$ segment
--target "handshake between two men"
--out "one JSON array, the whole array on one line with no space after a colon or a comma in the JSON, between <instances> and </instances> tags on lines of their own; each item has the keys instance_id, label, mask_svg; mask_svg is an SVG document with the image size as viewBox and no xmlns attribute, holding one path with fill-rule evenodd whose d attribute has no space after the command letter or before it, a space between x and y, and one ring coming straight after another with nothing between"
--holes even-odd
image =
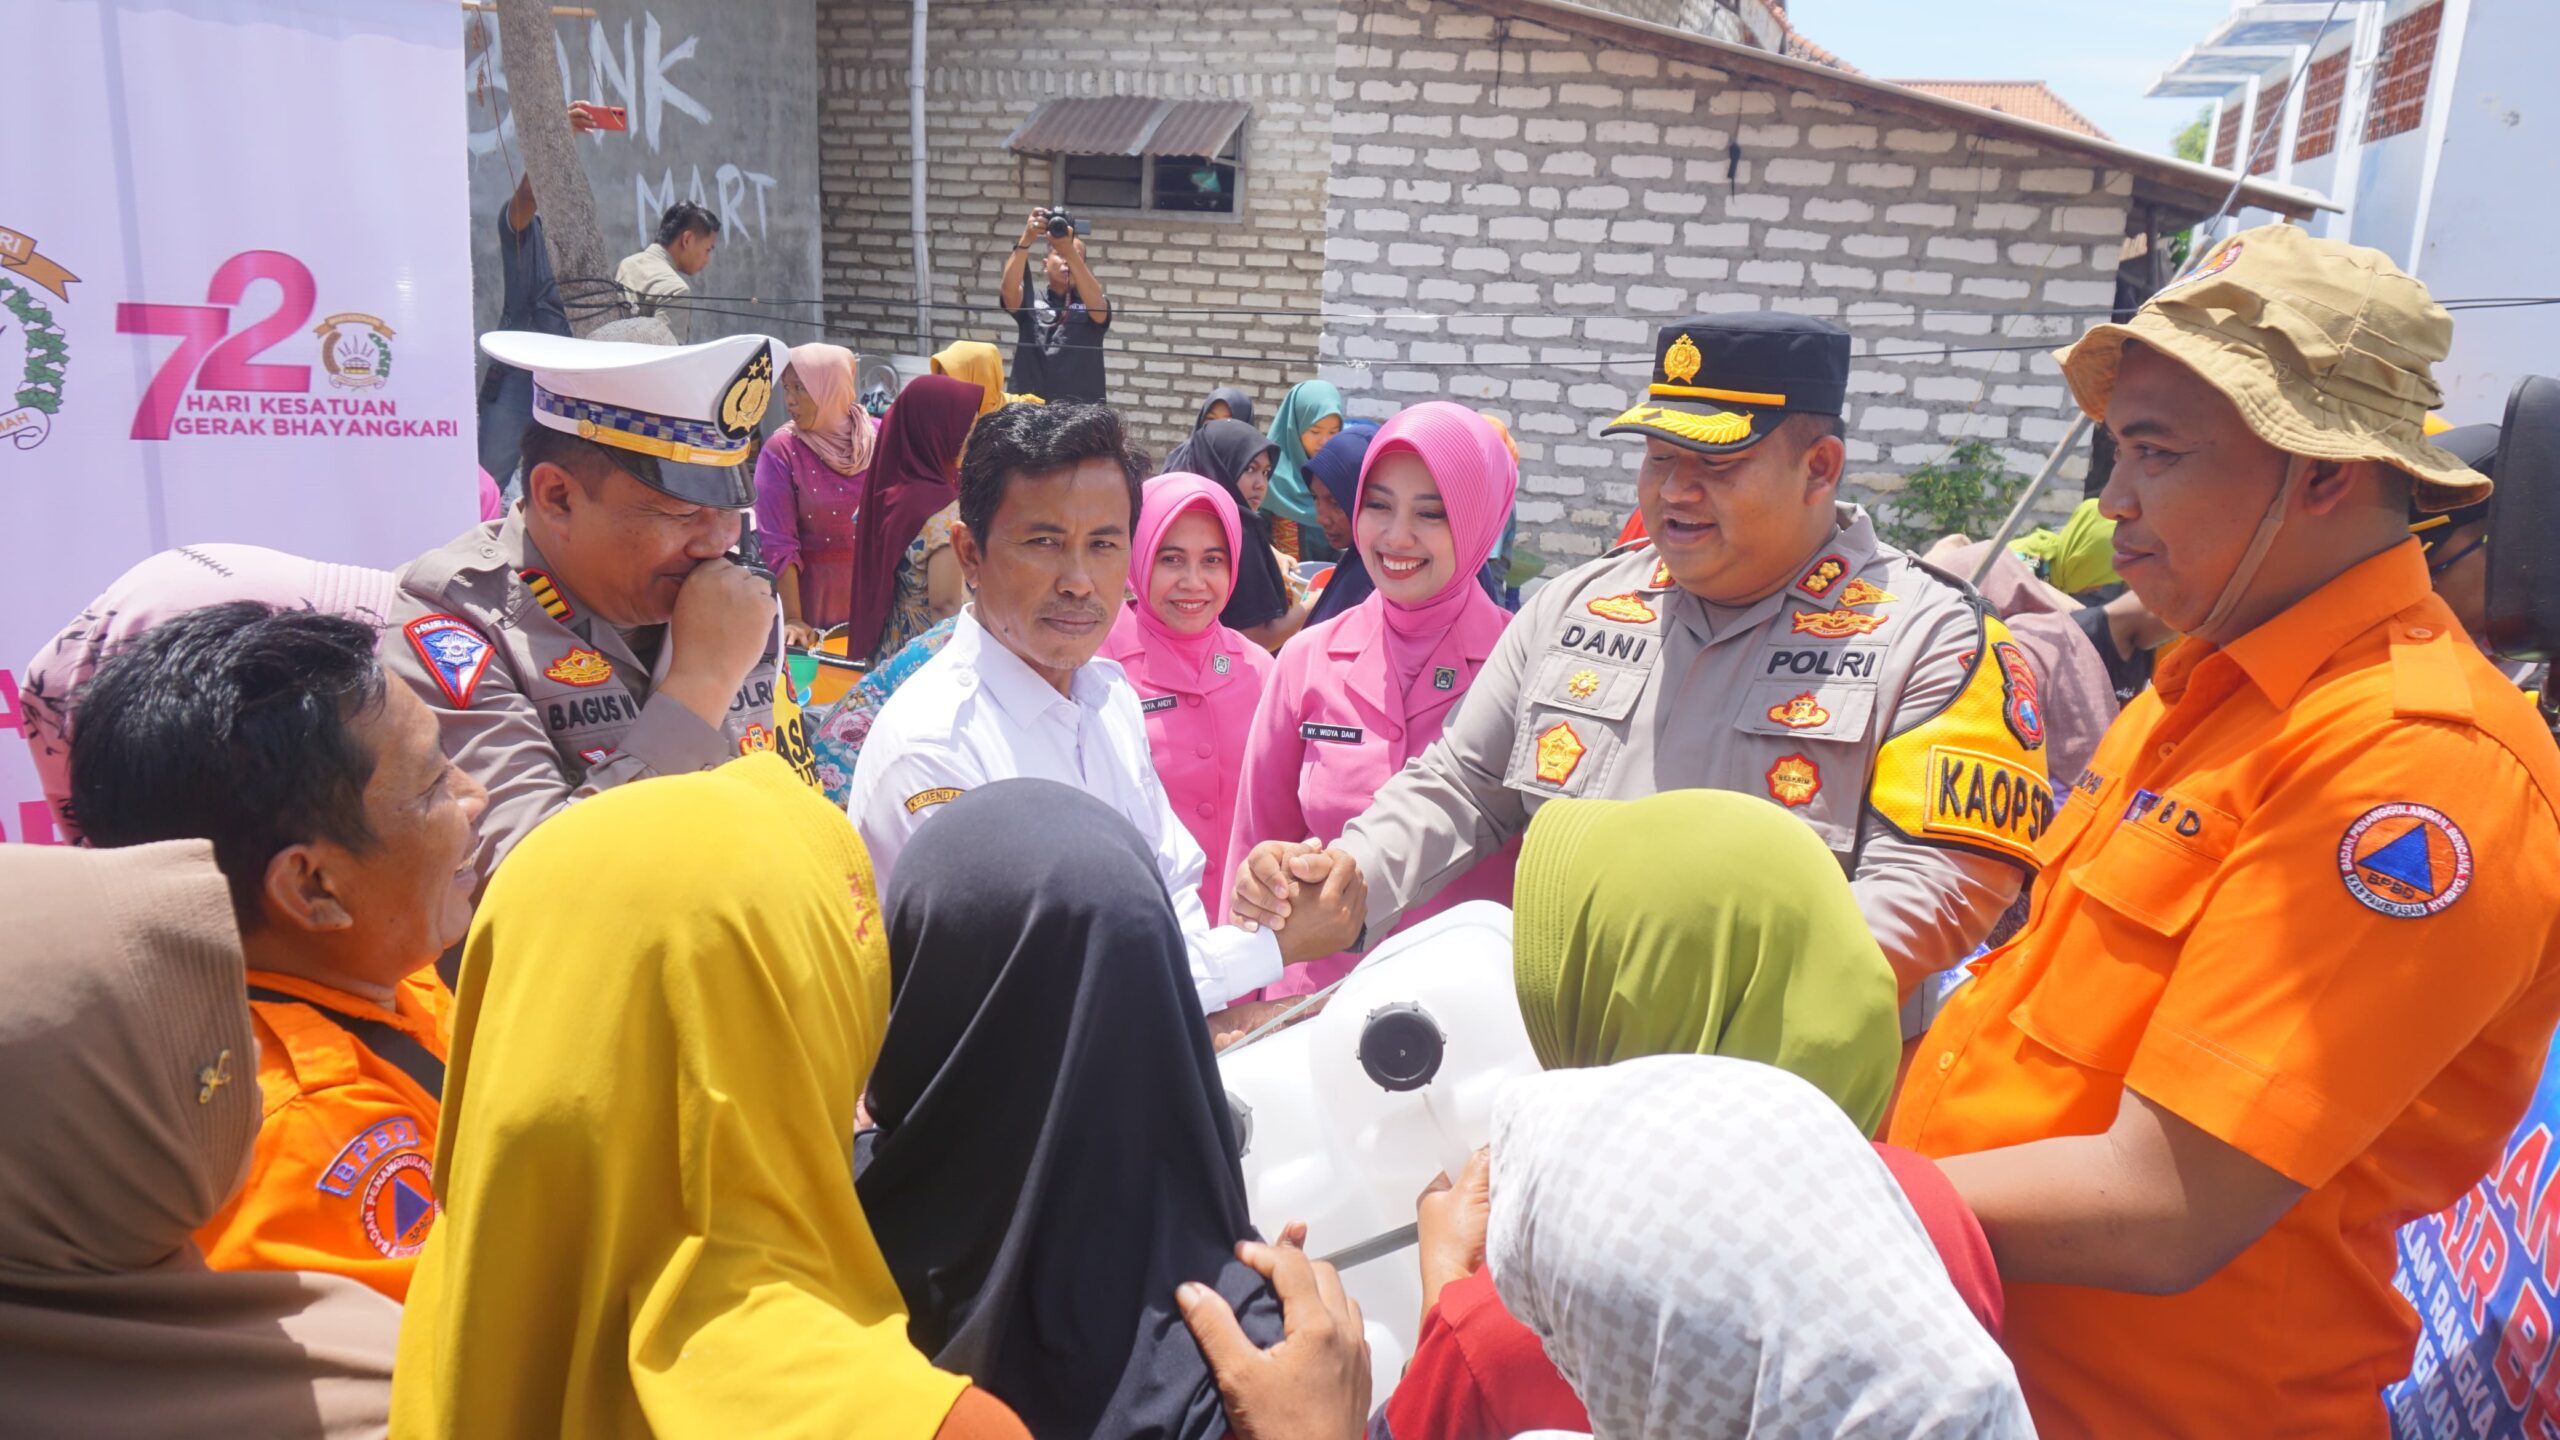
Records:
<instances>
[{"instance_id":1,"label":"handshake between two men","mask_svg":"<svg viewBox=\"0 0 2560 1440\"><path fill-rule=\"evenodd\" d=\"M1285 965L1311 961L1361 944L1367 912L1367 886L1356 862L1349 855L1311 840L1302 842L1266 841L1252 848L1234 878L1230 919L1245 930L1268 927L1278 939ZM1279 1016L1301 997L1241 1002L1208 1016L1213 1042L1221 1050Z\"/></svg>"}]
</instances>

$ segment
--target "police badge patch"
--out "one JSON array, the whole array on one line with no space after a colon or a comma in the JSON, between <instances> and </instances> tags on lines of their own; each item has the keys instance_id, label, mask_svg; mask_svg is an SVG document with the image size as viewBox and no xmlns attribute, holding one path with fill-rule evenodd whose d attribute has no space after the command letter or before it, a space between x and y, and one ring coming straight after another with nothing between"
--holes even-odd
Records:
<instances>
[{"instance_id":1,"label":"police badge patch","mask_svg":"<svg viewBox=\"0 0 2560 1440\"><path fill-rule=\"evenodd\" d=\"M2002 670L2004 705L2003 719L2022 747L2030 751L2042 748L2045 738L2045 728L2038 699L2036 676L2018 645L2008 641L1997 641L1991 648Z\"/></svg>"},{"instance_id":2,"label":"police badge patch","mask_svg":"<svg viewBox=\"0 0 2560 1440\"><path fill-rule=\"evenodd\" d=\"M493 645L459 617L436 612L409 622L403 632L431 675L456 708L468 708L476 685L490 667Z\"/></svg>"}]
</instances>

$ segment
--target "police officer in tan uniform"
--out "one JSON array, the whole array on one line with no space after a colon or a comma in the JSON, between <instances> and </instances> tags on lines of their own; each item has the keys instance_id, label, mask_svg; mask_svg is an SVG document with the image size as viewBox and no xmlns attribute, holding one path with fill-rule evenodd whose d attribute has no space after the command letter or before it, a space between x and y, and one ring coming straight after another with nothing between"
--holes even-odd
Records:
<instances>
[{"instance_id":1,"label":"police officer in tan uniform","mask_svg":"<svg viewBox=\"0 0 2560 1440\"><path fill-rule=\"evenodd\" d=\"M1366 878L1368 935L1383 935L1404 911L1523 832L1537 807L1552 797L1638 798L1671 788L1716 788L1760 795L1801 818L1835 853L1908 998L1924 976L1959 963L1985 938L2033 866L2031 845L2053 816L2034 675L2001 624L1965 585L1882 541L1862 508L1835 498L1845 461L1840 422L1849 368L1849 334L1828 321L1774 313L1693 318L1661 329L1649 394L1602 431L1642 436L1646 451L1637 489L1648 536L1555 579L1520 611L1441 739L1390 781L1329 851L1274 841L1257 849L1236 881L1237 918L1286 925L1282 873L1317 882L1346 860Z\"/></svg>"},{"instance_id":2,"label":"police officer in tan uniform","mask_svg":"<svg viewBox=\"0 0 2560 1440\"><path fill-rule=\"evenodd\" d=\"M481 339L490 358L534 374L533 415L523 447L523 499L500 520L479 525L402 569L398 635L383 647L386 661L437 713L445 752L489 791L475 858L481 883L508 850L544 818L573 800L631 780L708 768L748 750L779 748L809 770L781 663L778 605L768 579L731 557L753 497L748 448L788 354L779 340L748 334L679 348L497 331Z\"/></svg>"}]
</instances>

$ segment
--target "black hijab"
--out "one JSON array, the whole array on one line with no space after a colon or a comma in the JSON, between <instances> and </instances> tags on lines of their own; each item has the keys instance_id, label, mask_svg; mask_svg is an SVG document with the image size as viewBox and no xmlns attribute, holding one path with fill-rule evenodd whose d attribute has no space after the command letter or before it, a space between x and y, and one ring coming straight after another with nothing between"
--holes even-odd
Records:
<instances>
[{"instance_id":1,"label":"black hijab","mask_svg":"<svg viewBox=\"0 0 2560 1440\"><path fill-rule=\"evenodd\" d=\"M1235 586L1219 618L1227 627L1242 630L1265 624L1288 613L1289 601L1280 561L1271 544L1267 519L1247 504L1239 488L1240 477L1256 458L1277 452L1276 444L1246 421L1231 419L1208 422L1177 453L1193 473L1203 474L1227 490L1236 503L1242 523L1242 553L1235 557ZM1168 462L1167 472L1184 468Z\"/></svg>"},{"instance_id":2,"label":"black hijab","mask_svg":"<svg viewBox=\"0 0 2560 1440\"><path fill-rule=\"evenodd\" d=\"M1348 424L1306 463L1308 473L1346 515L1356 516L1359 479L1368 450L1380 426L1375 422L1361 421ZM1375 592L1375 584L1355 546L1344 549L1307 619L1309 628L1346 611Z\"/></svg>"},{"instance_id":3,"label":"black hijab","mask_svg":"<svg viewBox=\"0 0 2560 1440\"><path fill-rule=\"evenodd\" d=\"M1229 418L1250 424L1254 419L1254 408L1248 393L1240 387L1224 386L1212 390L1203 402L1195 416L1195 432L1208 421L1207 412L1211 405L1223 401L1229 406Z\"/></svg>"},{"instance_id":4,"label":"black hijab","mask_svg":"<svg viewBox=\"0 0 2560 1440\"><path fill-rule=\"evenodd\" d=\"M1181 1282L1208 1282L1236 1308L1247 1334L1266 1347L1283 1336L1280 1302L1232 1250L1251 1230L1234 1129L1171 902L1152 856L1131 824L1099 800L1054 782L1018 779L978 787L940 809L899 858L886 901L893 1007L869 1094L876 1123L856 1184L864 1210L909 1308L911 1339L943 1369L967 1376L1010 1406L1039 1440L1218 1440L1230 1430L1215 1382L1174 1303Z\"/></svg>"},{"instance_id":5,"label":"black hijab","mask_svg":"<svg viewBox=\"0 0 2560 1440\"><path fill-rule=\"evenodd\" d=\"M1229 418L1249 423L1254 419L1253 407L1249 394L1239 387L1223 386L1213 390L1204 398L1195 414L1194 430L1167 455L1160 473L1203 473L1197 465L1194 445L1200 429L1211 422L1207 412L1212 405L1224 401L1229 405Z\"/></svg>"}]
</instances>

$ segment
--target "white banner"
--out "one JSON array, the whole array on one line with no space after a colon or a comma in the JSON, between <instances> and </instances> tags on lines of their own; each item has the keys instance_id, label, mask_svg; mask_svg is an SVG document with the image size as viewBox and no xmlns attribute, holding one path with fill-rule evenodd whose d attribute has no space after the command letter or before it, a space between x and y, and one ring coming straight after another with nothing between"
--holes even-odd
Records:
<instances>
[{"instance_id":1,"label":"white banner","mask_svg":"<svg viewBox=\"0 0 2560 1440\"><path fill-rule=\"evenodd\" d=\"M459 533L477 518L466 121L459 93L464 15L448 0L11 0L4 57L13 121L0 153L0 510L8 539L0 557L0 839L46 841L53 835L18 727L17 672L110 581L136 561L175 544L238 542L389 569Z\"/></svg>"}]
</instances>

